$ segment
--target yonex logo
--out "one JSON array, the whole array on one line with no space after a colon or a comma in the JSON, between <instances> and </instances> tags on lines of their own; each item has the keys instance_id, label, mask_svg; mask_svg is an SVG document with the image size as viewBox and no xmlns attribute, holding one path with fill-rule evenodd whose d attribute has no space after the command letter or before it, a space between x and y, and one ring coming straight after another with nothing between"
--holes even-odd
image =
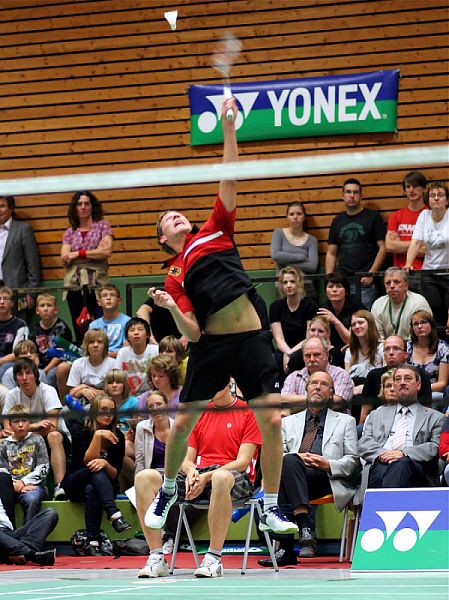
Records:
<instances>
[{"instance_id":1,"label":"yonex logo","mask_svg":"<svg viewBox=\"0 0 449 600\"><path fill-rule=\"evenodd\" d=\"M225 98L223 93L218 95L210 95L206 96L213 106L216 112L206 111L201 114L198 119L198 127L201 132L206 133L212 132L221 118L221 108ZM242 108L244 112L239 111L236 118L235 125L236 131L240 128L254 105L259 94L259 92L244 92L233 94Z\"/></svg>"},{"instance_id":2,"label":"yonex logo","mask_svg":"<svg viewBox=\"0 0 449 600\"><path fill-rule=\"evenodd\" d=\"M392 541L394 548L400 552L406 552L412 549L416 544L424 535L439 515L441 511L437 510L412 510L408 511L375 511L385 525L385 531L377 528L372 528L364 532L360 541L362 549L367 552L375 552L379 550L390 537L394 534ZM418 532L409 527L397 528L408 514L416 521Z\"/></svg>"}]
</instances>

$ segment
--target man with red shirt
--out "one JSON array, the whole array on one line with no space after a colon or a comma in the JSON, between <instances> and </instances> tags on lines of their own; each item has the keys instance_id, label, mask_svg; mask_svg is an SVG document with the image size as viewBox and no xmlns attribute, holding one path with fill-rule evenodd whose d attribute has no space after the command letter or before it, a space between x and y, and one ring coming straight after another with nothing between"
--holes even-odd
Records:
<instances>
[{"instance_id":1,"label":"man with red shirt","mask_svg":"<svg viewBox=\"0 0 449 600\"><path fill-rule=\"evenodd\" d=\"M221 560L221 552L232 515L232 501L249 499L253 493L254 471L257 449L262 440L254 415L245 402L231 395L229 385L224 389L215 395L212 402L208 404L208 411L202 414L189 437L187 453L177 477L178 499L195 500L206 499L210 501L208 520L210 535L210 545L200 567L195 570L195 577L211 578L224 576ZM148 529L142 519L148 506L148 491L155 495L161 481L161 475L154 469L147 469L137 474L135 482L138 514L141 521L145 537L150 548L150 555L145 566L139 573L139 577L158 577L168 575L168 566L163 555L160 531Z\"/></svg>"},{"instance_id":2,"label":"man with red shirt","mask_svg":"<svg viewBox=\"0 0 449 600\"><path fill-rule=\"evenodd\" d=\"M190 352L185 383L181 396L181 407L188 402L189 412L179 411L167 441L163 486L145 517L146 526L155 529L163 527L168 511L177 499L176 475L185 456L188 437L207 402L234 377L245 399L258 406L280 402L276 365L273 358L271 333L262 330L260 317L254 305L256 294L250 280L244 271L233 239L236 204L236 180L220 181L219 193L212 214L196 234L192 232L192 225L183 214L170 209L160 216L157 225L158 238L162 248L174 256L170 261L165 291L153 290L152 295L156 303L169 309L181 333L193 342ZM260 523L261 530L279 533L296 533L298 527L284 518L277 505L282 459L281 422L279 409L265 408L256 412L263 440L261 463L265 492L265 510ZM239 159L234 123L237 110L236 101L232 98L225 101L222 108L222 122L224 138L224 162L234 162ZM231 120L226 119L226 111L231 108L234 114Z\"/></svg>"},{"instance_id":3,"label":"man with red shirt","mask_svg":"<svg viewBox=\"0 0 449 600\"><path fill-rule=\"evenodd\" d=\"M392 213L388 220L386 240L386 250L393 254L394 267L403 268L405 267L407 251L409 247L415 225L419 215L426 207L424 203L424 196L427 180L423 174L417 171L412 171L405 176L402 183L408 202L406 206ZM422 269L423 259L423 253L413 261L413 270L418 271Z\"/></svg>"}]
</instances>

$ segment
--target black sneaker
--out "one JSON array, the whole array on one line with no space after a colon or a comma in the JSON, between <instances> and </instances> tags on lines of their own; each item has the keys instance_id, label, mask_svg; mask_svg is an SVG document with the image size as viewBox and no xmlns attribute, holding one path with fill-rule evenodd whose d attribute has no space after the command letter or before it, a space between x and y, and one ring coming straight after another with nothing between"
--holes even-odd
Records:
<instances>
[{"instance_id":1,"label":"black sneaker","mask_svg":"<svg viewBox=\"0 0 449 600\"><path fill-rule=\"evenodd\" d=\"M296 566L298 563L296 554L292 551L281 548L275 552L275 556L277 563L279 567L288 566ZM273 567L273 561L269 558L258 560L258 564L264 567Z\"/></svg>"},{"instance_id":2,"label":"black sneaker","mask_svg":"<svg viewBox=\"0 0 449 600\"><path fill-rule=\"evenodd\" d=\"M306 546L311 546L316 547L316 540L314 535L311 529L306 527L301 529L299 537L299 543L301 547Z\"/></svg>"},{"instance_id":3,"label":"black sneaker","mask_svg":"<svg viewBox=\"0 0 449 600\"><path fill-rule=\"evenodd\" d=\"M33 553L32 558L31 556L31 561L42 566L52 566L55 564L56 554L56 549L52 549L50 550L42 551Z\"/></svg>"},{"instance_id":4,"label":"black sneaker","mask_svg":"<svg viewBox=\"0 0 449 600\"><path fill-rule=\"evenodd\" d=\"M121 533L130 529L131 529L131 525L121 516L117 518L112 520L111 523L116 532Z\"/></svg>"}]
</instances>

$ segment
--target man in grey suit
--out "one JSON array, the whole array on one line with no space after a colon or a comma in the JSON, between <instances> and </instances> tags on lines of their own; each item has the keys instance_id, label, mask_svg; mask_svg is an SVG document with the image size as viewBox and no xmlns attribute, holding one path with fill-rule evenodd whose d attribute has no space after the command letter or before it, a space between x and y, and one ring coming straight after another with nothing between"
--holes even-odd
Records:
<instances>
[{"instance_id":1,"label":"man in grey suit","mask_svg":"<svg viewBox=\"0 0 449 600\"><path fill-rule=\"evenodd\" d=\"M333 494L336 508L341 512L356 492L353 480L360 468L360 464L357 452L357 435L355 419L351 416L333 411L329 407L332 403L334 390L332 377L325 371L313 372L307 384L307 410L284 418L282 422L282 433L284 452L279 498L279 503L283 510L292 513L299 528L300 557L313 557L316 553L316 540L313 532L309 515L309 501L316 499L328 494ZM280 566L297 564L297 558L294 551L294 536L285 536L276 555ZM270 559L264 559L258 562L263 566L272 566Z\"/></svg>"},{"instance_id":2,"label":"man in grey suit","mask_svg":"<svg viewBox=\"0 0 449 600\"><path fill-rule=\"evenodd\" d=\"M40 280L40 265L38 249L32 227L28 223L15 220L15 200L13 196L0 197L0 286L6 286L12 288L29 288L38 287ZM27 295L27 307L32 308L33 301L31 297Z\"/></svg>"},{"instance_id":3,"label":"man in grey suit","mask_svg":"<svg viewBox=\"0 0 449 600\"><path fill-rule=\"evenodd\" d=\"M362 497L366 488L393 488L424 487L437 485L438 471L438 445L444 417L441 413L419 404L417 398L421 384L419 370L407 364L400 364L394 374L394 387L399 404L382 406L372 412L366 422L364 432L358 443L358 449L360 456L366 463L363 469L361 492Z\"/></svg>"}]
</instances>

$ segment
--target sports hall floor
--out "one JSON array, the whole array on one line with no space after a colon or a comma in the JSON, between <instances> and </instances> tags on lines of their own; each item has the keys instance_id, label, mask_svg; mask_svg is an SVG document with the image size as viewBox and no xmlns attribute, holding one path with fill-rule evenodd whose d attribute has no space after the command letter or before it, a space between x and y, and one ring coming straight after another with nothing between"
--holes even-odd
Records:
<instances>
[{"instance_id":1,"label":"sports hall floor","mask_svg":"<svg viewBox=\"0 0 449 600\"><path fill-rule=\"evenodd\" d=\"M137 578L137 569L47 569L1 571L0 576L0 599L11 600L54 600L90 598L94 600L160 600L197 600L201 598L215 600L352 600L380 600L394 598L398 600L449 600L449 573L367 574L351 574L348 569L282 569L276 574L266 569L250 569L244 577L237 569L226 569L224 578L209 580L193 578L191 569L177 569L174 576L152 580Z\"/></svg>"}]
</instances>

